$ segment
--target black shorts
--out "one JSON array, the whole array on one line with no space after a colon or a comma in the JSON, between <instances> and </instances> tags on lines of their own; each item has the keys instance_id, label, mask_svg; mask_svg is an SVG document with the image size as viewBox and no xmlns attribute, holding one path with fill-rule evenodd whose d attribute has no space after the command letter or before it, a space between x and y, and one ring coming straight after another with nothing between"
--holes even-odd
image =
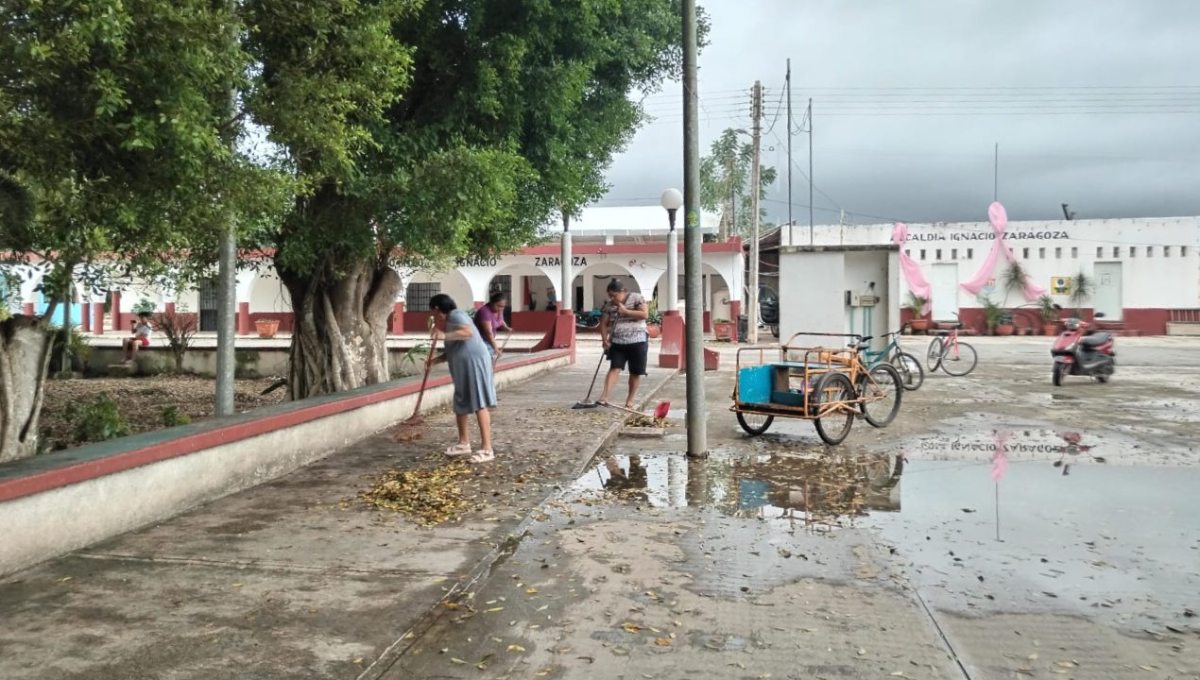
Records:
<instances>
[{"instance_id":1,"label":"black shorts","mask_svg":"<svg viewBox=\"0 0 1200 680\"><path fill-rule=\"evenodd\" d=\"M608 353L612 369L623 370L628 364L628 369L631 375L643 376L647 374L648 341L626 344L611 344Z\"/></svg>"}]
</instances>

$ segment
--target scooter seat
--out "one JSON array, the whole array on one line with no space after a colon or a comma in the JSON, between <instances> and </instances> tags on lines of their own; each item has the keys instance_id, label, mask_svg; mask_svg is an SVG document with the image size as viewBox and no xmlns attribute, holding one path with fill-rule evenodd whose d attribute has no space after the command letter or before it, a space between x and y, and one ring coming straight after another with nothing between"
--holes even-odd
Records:
<instances>
[{"instance_id":1,"label":"scooter seat","mask_svg":"<svg viewBox=\"0 0 1200 680\"><path fill-rule=\"evenodd\" d=\"M1113 338L1110 332L1098 332L1093 334L1082 337L1080 341L1081 345L1088 347L1094 347L1102 345L1108 342Z\"/></svg>"}]
</instances>

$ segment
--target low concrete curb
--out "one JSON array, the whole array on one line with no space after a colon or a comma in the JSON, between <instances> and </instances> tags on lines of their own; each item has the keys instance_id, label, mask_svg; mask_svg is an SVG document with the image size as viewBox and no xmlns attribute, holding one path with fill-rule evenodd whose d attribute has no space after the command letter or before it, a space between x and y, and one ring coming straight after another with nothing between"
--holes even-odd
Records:
<instances>
[{"instance_id":1,"label":"low concrete curb","mask_svg":"<svg viewBox=\"0 0 1200 680\"><path fill-rule=\"evenodd\" d=\"M454 585L413 624L405 631L368 667L358 676L356 680L382 680L415 642L422 635L434 625L440 607L445 603L470 590L500 563L513 553L530 528L535 522L534 511L561 491L556 491L547 495L522 520L513 530L502 544L495 546L473 566L466 577ZM608 427L595 445L587 449L575 471L576 475L584 473L600 451L611 445L625 426L623 419ZM654 398L678 373L673 371L659 381L639 403L643 407Z\"/></svg>"}]
</instances>

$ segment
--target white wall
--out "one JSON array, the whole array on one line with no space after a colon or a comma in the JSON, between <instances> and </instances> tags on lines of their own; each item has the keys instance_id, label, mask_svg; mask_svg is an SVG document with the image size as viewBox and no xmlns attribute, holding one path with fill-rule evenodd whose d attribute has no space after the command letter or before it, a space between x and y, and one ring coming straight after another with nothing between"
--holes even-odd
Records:
<instances>
[{"instance_id":1,"label":"white wall","mask_svg":"<svg viewBox=\"0 0 1200 680\"><path fill-rule=\"evenodd\" d=\"M249 312L254 313L287 313L292 312L289 294L272 268L257 274L249 288Z\"/></svg>"},{"instance_id":2,"label":"white wall","mask_svg":"<svg viewBox=\"0 0 1200 680\"><path fill-rule=\"evenodd\" d=\"M793 334L800 331L827 333L844 333L846 324L842 282L845 278L845 261L842 252L815 252L811 253L780 253L780 288L788 292L781 295L780 324L780 337L784 342ZM798 338L802 344L829 345L834 338Z\"/></svg>"},{"instance_id":3,"label":"white wall","mask_svg":"<svg viewBox=\"0 0 1200 680\"><path fill-rule=\"evenodd\" d=\"M1047 289L1053 276L1071 277L1082 271L1091 277L1095 261L1122 261L1122 301L1125 308L1200 308L1200 217L1010 222L1004 240L1036 284ZM958 263L960 284L974 277L992 245L994 231L988 222L959 223L909 224L909 239L904 247L921 266L929 279L933 263ZM816 245L853 245L890 243L892 224L851 226L821 225L813 230ZM808 245L808 227L793 227L782 234L784 245ZM1003 302L1002 257L994 273L993 300ZM958 307L980 307L978 300L959 288ZM1017 295L1010 296L1008 306L1016 306L1026 302ZM907 287L901 278L900 304L907 295ZM1057 296L1056 301L1067 305L1066 296Z\"/></svg>"},{"instance_id":4,"label":"white wall","mask_svg":"<svg viewBox=\"0 0 1200 680\"><path fill-rule=\"evenodd\" d=\"M889 251L845 252L844 289L863 294L872 294L880 297L879 301L874 307L856 308L846 308L846 333L870 334L876 337L898 328L889 327L891 320L889 312L891 295L889 293ZM871 344L882 345L881 340L876 340ZM869 285L874 283L874 289Z\"/></svg>"}]
</instances>

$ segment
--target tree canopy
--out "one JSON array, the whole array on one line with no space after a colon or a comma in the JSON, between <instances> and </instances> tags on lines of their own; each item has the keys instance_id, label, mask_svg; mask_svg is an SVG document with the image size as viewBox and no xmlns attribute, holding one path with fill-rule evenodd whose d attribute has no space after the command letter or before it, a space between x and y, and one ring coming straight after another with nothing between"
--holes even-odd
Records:
<instances>
[{"instance_id":1,"label":"tree canopy","mask_svg":"<svg viewBox=\"0 0 1200 680\"><path fill-rule=\"evenodd\" d=\"M741 142L736 129L725 129L713 143L709 154L701 158L701 204L704 209L721 213L720 231L721 239L733 234L747 234L751 230L753 215L751 196L753 149L752 143ZM760 166L760 200L766 196L767 189L776 179L776 170L769 166ZM765 216L766 210L760 205L760 219Z\"/></svg>"}]
</instances>

